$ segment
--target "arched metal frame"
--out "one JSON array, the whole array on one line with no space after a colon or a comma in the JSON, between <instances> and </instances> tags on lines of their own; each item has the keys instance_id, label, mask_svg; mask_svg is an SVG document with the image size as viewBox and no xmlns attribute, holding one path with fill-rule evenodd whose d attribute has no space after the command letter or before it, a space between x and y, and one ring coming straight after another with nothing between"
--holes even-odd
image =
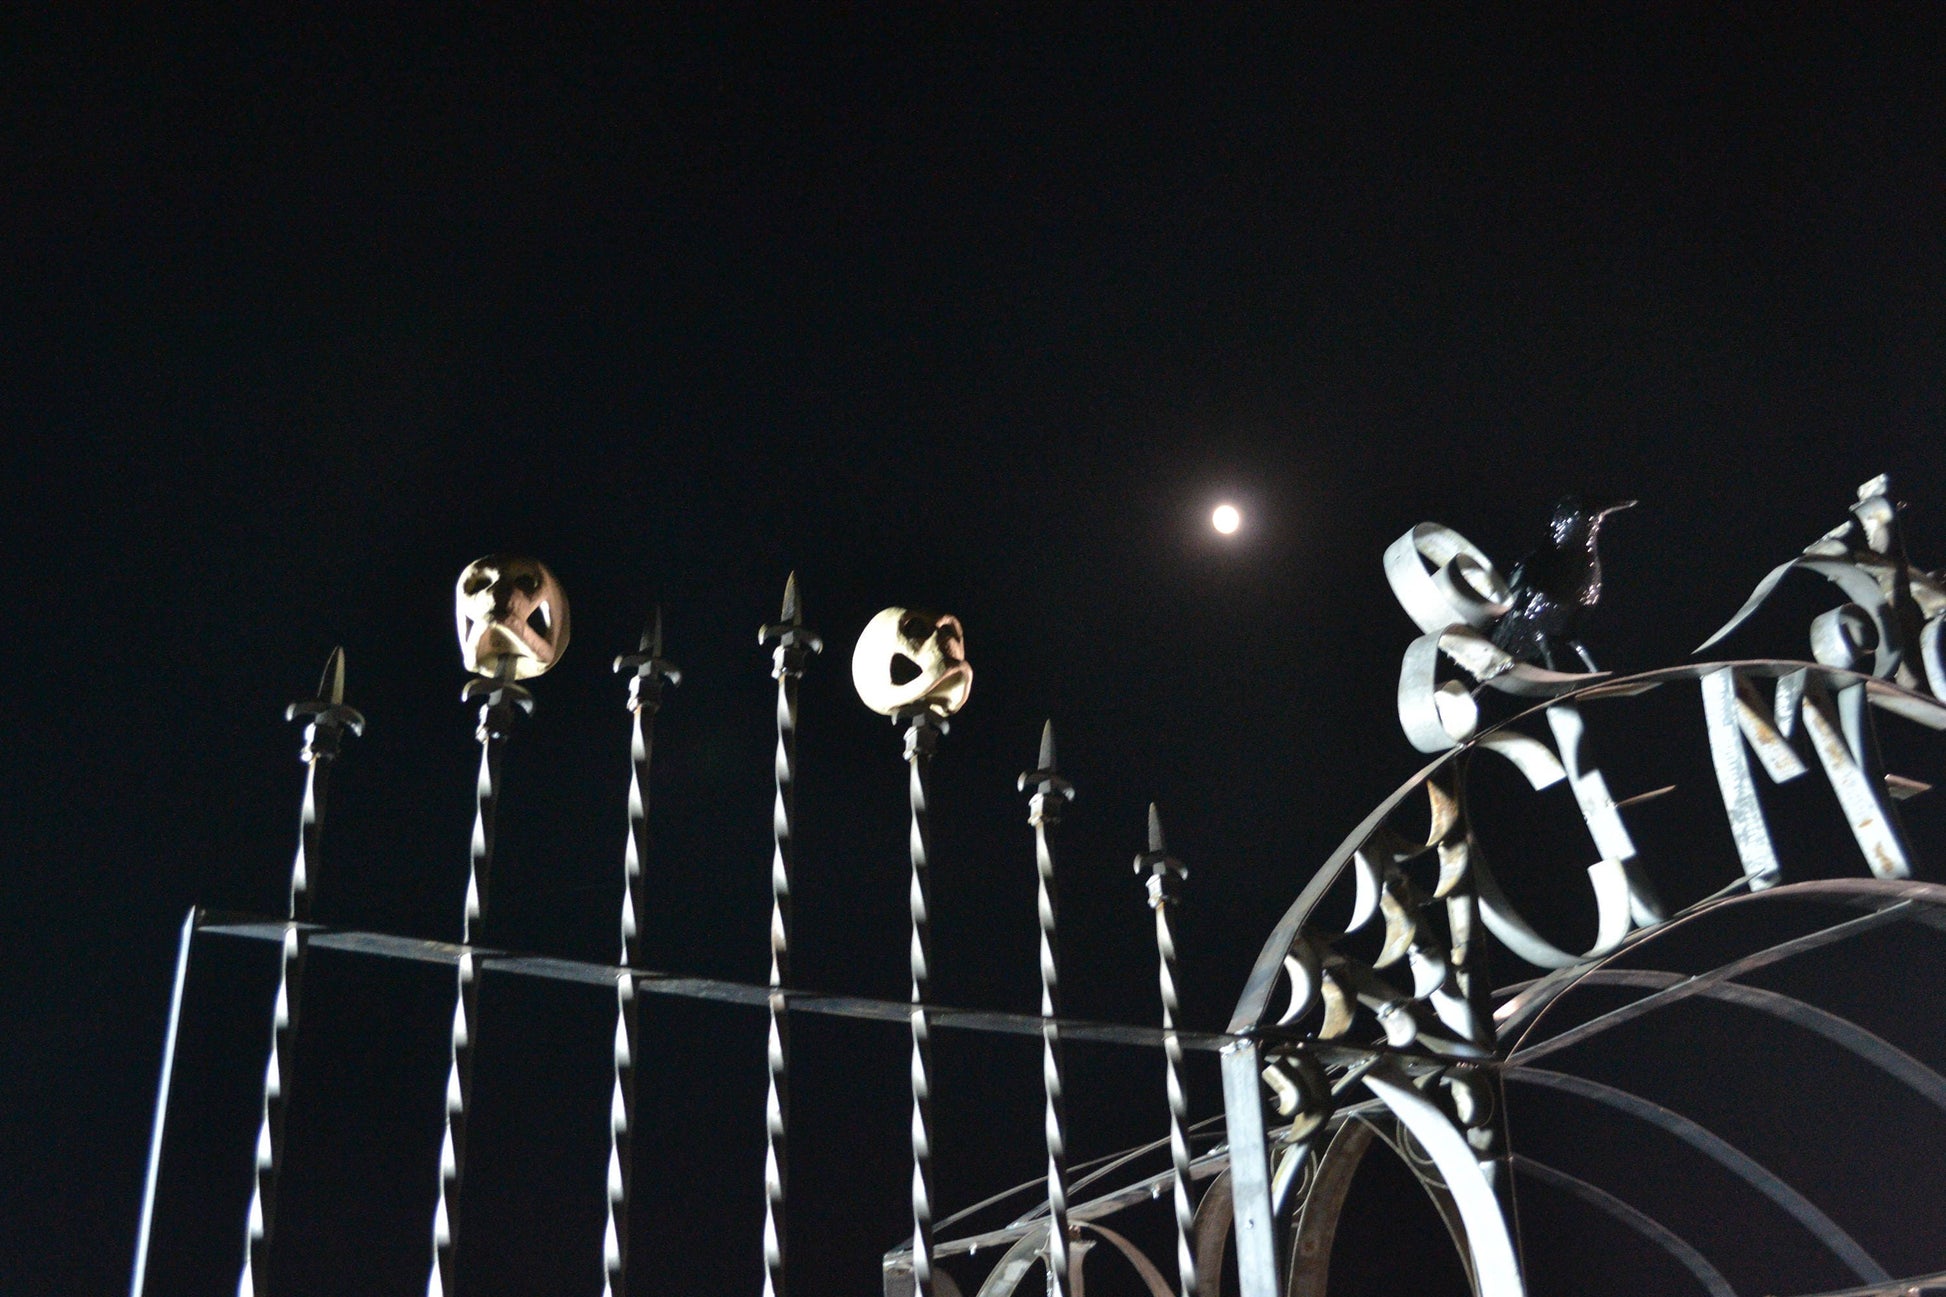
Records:
<instances>
[{"instance_id":1,"label":"arched metal frame","mask_svg":"<svg viewBox=\"0 0 1946 1297\"><path fill-rule=\"evenodd\" d=\"M1509 1005L1523 1011L1513 1025L1531 1025L1542 1008L1581 986L1634 986L1664 997L1646 1006L1653 1010L1695 996L1759 1012L1827 1039L1946 1112L1946 1078L1870 1031L1819 1006L1720 976L1744 973L1902 921L1946 929L1946 887L1928 883L1838 879L1812 881L1707 902L1655 929L1641 932L1623 948L1553 984L1545 1001L1516 999L1539 983L1510 988ZM1435 1167L1429 1172L1423 1150L1412 1150L1379 1099L1371 1099L1335 1113L1298 1208L1287 1214L1290 1232L1280 1290L1290 1297L1317 1297L1328 1290L1330 1250L1351 1182L1374 1138L1408 1160L1467 1263L1466 1226ZM1772 1171L1690 1119L1611 1086L1535 1067L1517 1050L1503 1069L1509 1083L1564 1089L1680 1138L1773 1201L1870 1285L1858 1293L1903 1293L1926 1280L1895 1280L1824 1212ZM1653 940L1733 906L1789 904L1797 900L1865 907L1865 915L1772 945L1717 969L1691 976L1613 965L1624 954L1638 954ZM1681 1233L1615 1193L1518 1153L1511 1160L1520 1177L1561 1190L1617 1221L1671 1257L1711 1296L1732 1291L1710 1259ZM1198 1250L1204 1281L1198 1297L1220 1297L1223 1254L1234 1224L1228 1147L1198 1160L1210 1183L1198 1207ZM1147 1198L1167 1175L1161 1173L1076 1206L1077 1217L1113 1213ZM1033 1272L1044 1219L1018 1230L1008 1254L1025 1259L1013 1281ZM1638 1017L1642 999L1587 1024L1603 1032ZM1535 1058L1550 1052L1556 1040L1589 1038L1577 1027L1528 1047ZM1005 1241L1005 1232L988 1232L983 1242ZM1012 1282L991 1291L1012 1294Z\"/></svg>"},{"instance_id":2,"label":"arched metal frame","mask_svg":"<svg viewBox=\"0 0 1946 1297\"><path fill-rule=\"evenodd\" d=\"M1317 977L1300 952L1317 907L1349 870L1358 869L1361 894L1353 917L1372 912L1369 852L1375 842L1396 852L1385 840L1388 822L1422 789L1433 798L1435 836L1441 831L1441 803L1463 802L1464 761L1498 736L1518 732L1518 723L1525 718L1554 717L1562 707L1593 698L1629 696L1666 683L1685 680L1739 682L1765 678L1800 681L1797 689L1848 694L1936 728L1946 728L1946 709L1936 700L1861 674L1814 664L1765 660L1680 667L1586 685L1533 708L1436 758L1375 809L1311 880L1266 941L1228 1028L1246 1039L1225 1057L1227 1109L1243 1121L1231 1130L1231 1165L1237 1184L1250 1186L1258 1198L1258 1212L1239 1211L1236 1226L1245 1297L1271 1297L1281 1291L1275 1270L1280 1249L1275 1214L1263 1209L1270 1199L1270 1161L1268 1145L1250 1132L1250 1105L1261 1100L1247 1081L1270 1061L1271 1047L1251 1041L1249 1034L1275 1024L1269 1001L1279 984L1290 984L1294 1001L1307 997L1306 977ZM1620 869L1611 871L1617 885L1597 900L1604 910L1604 939L1591 954L1546 977L1525 992L1533 1016L1523 1024L1530 1031L1549 1003L1586 976L1607 970L1617 952L1633 949L1647 934L1668 930L1668 922L1614 932L1614 914L1630 904L1634 888ZM1877 905L1892 905L1902 901L1938 905L1946 894L1929 885L1886 879L1851 879L1770 889L1773 895L1809 890ZM1843 1036L1863 1057L1895 1067L1902 1079L1926 1084L1915 1062L1885 1046L1873 1048L1862 1029L1845 1030L1814 1010L1795 1016ZM1476 1288L1483 1293L1517 1293L1524 1290L1517 1274L1480 1266L1479 1224L1468 1224L1466 1253ZM1682 995L1701 993L1706 986L1720 986L1745 968L1665 987L1619 1013L1631 1018ZM1450 1157L1459 1197L1475 1203L1474 1223L1488 1215L1483 1190L1493 1187L1487 1174L1468 1167ZM1483 877L1476 891L1483 909L1499 911L1500 922L1489 926L1504 939L1503 928L1511 928L1517 937L1533 934ZM1498 1223L1485 1226L1489 1262L1503 1259L1514 1234L1502 1209ZM1839 1244L1839 1250L1860 1278L1878 1282L1886 1273L1873 1262ZM1823 756L1835 788L1844 788L1845 776L1867 764L1854 759L1849 769L1841 763L1851 752ZM1706 900L1672 921L1681 923L1730 903L1747 903L1755 894ZM1604 1018L1567 1034L1579 1038L1621 1020ZM1524 1058L1517 1050L1498 1055L1512 1077ZM1410 1100L1397 1086L1381 1090L1368 1079L1364 1083L1392 1101ZM1742 808L1725 788L1726 806L1733 814ZM1870 854L1874 841L1862 832L1859 843ZM1876 748L1867 728L1858 746ZM1393 916L1388 912L1388 945L1394 945ZM1772 883L1774 876L1759 879L1747 874L1745 883ZM1364 988L1356 988L1368 1007L1374 997ZM1849 819L1859 820L1855 806L1843 805ZM1865 926L1888 920L1869 916L1858 922ZM1544 1042L1550 1052L1570 1042ZM1562 755L1572 779L1573 757ZM1463 807L1449 814L1455 821L1464 817ZM1599 895L1603 880L1591 869ZM1448 871L1442 852L1442 882ZM1763 953L1751 959L1767 963Z\"/></svg>"},{"instance_id":3,"label":"arched metal frame","mask_svg":"<svg viewBox=\"0 0 1946 1297\"><path fill-rule=\"evenodd\" d=\"M1534 1067L1537 1059L1696 994L1757 1010L1825 1038L1942 1106L1940 1076L1875 1034L1820 1007L1732 981L1764 965L1909 917L1946 928L1940 888L1910 882L1913 858L1894 803L1929 786L1884 771L1875 730L1876 710L1946 730L1946 576L1909 566L1887 477L1861 484L1850 518L1770 573L1700 653L1739 628L1793 570L1822 575L1852 600L1812 621L1813 663L1770 659L1696 664L1611 679L1575 644L1587 674L1544 670L1503 651L1494 633L1516 604L1512 583L1463 535L1431 522L1413 528L1387 548L1383 567L1394 595L1422 632L1402 658L1397 714L1409 741L1435 758L1370 813L1307 884L1265 941L1229 1023L1221 1062L1227 1137L1222 1177L1243 1297L1322 1296L1335 1224L1353 1171L1370 1143L1364 1110L1381 1104L1399 1130L1388 1142L1433 1166L1426 1182L1479 1297L1525 1297L1514 1212L1514 1158L1506 1143L1506 1083L1553 1086L1661 1128L1732 1171L1812 1233L1862 1280L1886 1284L1890 1275L1825 1213L1753 1159L1681 1114L1599 1082ZM1711 760L1743 877L1670 919L1646 874L1620 810L1671 788L1618 802L1582 753L1584 701L1633 696L1684 679L1698 682ZM1525 921L1498 886L1471 828L1466 785L1472 761L1487 752L1509 760L1537 791L1563 782L1573 794L1598 858L1587 870L1598 910L1597 939L1585 954L1560 949ZM1873 911L1688 978L1612 966L1649 936L1765 894L1837 898ZM1780 785L1809 771L1794 739L1800 732L1827 780L1872 878L1786 886L1752 766ZM1574 1192L1662 1246L1714 1293L1723 1280L1693 1247L1616 1196L1528 1160L1529 1174ZM1542 1040L1534 1033L1559 997L1584 984L1642 987L1646 996ZM1357 888L1345 936L1383 919L1383 947L1368 961L1343 952L1315 923L1319 906L1350 872ZM1551 971L1494 1009L1482 957L1488 932L1522 961ZM1391 827L1408 800L1423 792L1431 821L1422 841ZM1483 729L1482 695L1544 700ZM1362 1057L1337 1050L1362 1014L1383 1036ZM1286 1275L1278 1274L1286 1196L1303 1174ZM1436 851L1439 877L1428 897L1402 866ZM1264 1085L1289 1125L1266 1128ZM1545 719L1552 747L1521 727ZM1287 986L1290 1006L1274 1016L1270 999ZM1345 1097L1360 1085L1374 1098L1347 1108ZM1409 991L1392 982L1389 967L1410 971Z\"/></svg>"},{"instance_id":4,"label":"arched metal frame","mask_svg":"<svg viewBox=\"0 0 1946 1297\"><path fill-rule=\"evenodd\" d=\"M1269 1006L1280 985L1302 1000L1305 964L1289 956L1325 897L1352 872L1361 892L1353 909L1388 918L1383 881L1372 887L1364 851L1375 841L1399 851L1389 823L1419 795L1432 796L1434 820L1463 795L1463 764L1474 754L1554 709L1692 680L1707 688L1773 678L1798 691L1846 693L1933 728L1946 728L1946 705L1861 673L1796 661L1751 660L1679 667L1587 684L1526 710L1428 763L1368 815L1311 880L1266 941L1227 1030L1237 1038L1225 1053L1227 1146L1198 1159L1199 1172L1213 1177L1198 1214L1204 1281L1198 1297L1219 1297L1223 1252L1234 1232L1245 1297L1322 1297L1328 1281L1330 1244L1347 1189L1381 1110L1397 1123L1409 1112L1435 1142L1446 1128L1446 1166L1420 1177L1452 1234L1469 1277L1481 1294L1525 1291L1500 1190L1466 1151L1463 1128L1435 1102L1413 1103L1423 1085L1387 1075L1385 1063L1325 1063L1326 1070L1373 1092L1374 1098L1336 1111L1309 1136L1309 1151L1293 1154L1288 1130L1262 1124L1258 1073L1294 1043ZM1865 1028L1818 1006L1732 980L1765 966L1894 922L1911 921L1946 929L1946 887L1899 878L1828 879L1789 884L1747 873L1730 887L1666 919L1624 927L1587 956L1497 994L1496 1049L1480 1058L1402 1048L1390 1052L1415 1066L1465 1066L1517 1085L1565 1085L1633 1119L1650 1121L1737 1172L1823 1242L1859 1279L1883 1284L1886 1270L1817 1207L1774 1174L1690 1120L1618 1090L1534 1067L1541 1057L1693 995L1760 1012L1831 1041L1946 1111L1946 1078ZM1865 909L1859 918L1803 934L1694 977L1616 965L1650 940L1730 907L1796 899L1836 902ZM1708 1293L1725 1291L1723 1277L1699 1249L1619 1195L1527 1158L1506 1156L1506 1171L1566 1191L1665 1250ZM1581 985L1639 987L1645 997L1563 1032L1540 1039L1536 1030L1554 1002ZM1311 1159L1310 1182L1293 1211L1277 1211L1277 1162L1292 1155ZM1149 1195L1122 1190L1073 1206L1077 1220L1107 1215ZM1479 1266L1476 1235L1496 1229L1507 1242ZM1533 933L1497 896L1501 925ZM1624 878L1605 900L1612 907L1628 906L1631 890ZM1842 755L1830 755L1834 787L1846 776ZM1446 1167L1465 1190L1455 1194ZM1458 1204L1470 1194L1471 1218ZM1725 789L1726 811L1739 810Z\"/></svg>"}]
</instances>

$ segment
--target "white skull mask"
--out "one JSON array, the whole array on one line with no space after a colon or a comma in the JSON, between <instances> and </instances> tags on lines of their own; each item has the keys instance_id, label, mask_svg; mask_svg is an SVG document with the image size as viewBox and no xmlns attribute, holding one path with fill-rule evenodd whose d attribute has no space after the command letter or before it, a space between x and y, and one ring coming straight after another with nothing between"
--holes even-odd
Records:
<instances>
[{"instance_id":1,"label":"white skull mask","mask_svg":"<svg viewBox=\"0 0 1946 1297\"><path fill-rule=\"evenodd\" d=\"M460 574L455 591L456 627L466 670L491 679L516 680L538 677L553 667L567 647L570 630L568 601L554 573L537 560L512 554L494 554L473 562Z\"/></svg>"},{"instance_id":2,"label":"white skull mask","mask_svg":"<svg viewBox=\"0 0 1946 1297\"><path fill-rule=\"evenodd\" d=\"M858 639L852 659L853 682L862 701L874 711L892 716L921 705L939 717L949 717L963 707L971 688L972 670L965 658L963 626L955 616L893 606L880 612L870 621Z\"/></svg>"}]
</instances>

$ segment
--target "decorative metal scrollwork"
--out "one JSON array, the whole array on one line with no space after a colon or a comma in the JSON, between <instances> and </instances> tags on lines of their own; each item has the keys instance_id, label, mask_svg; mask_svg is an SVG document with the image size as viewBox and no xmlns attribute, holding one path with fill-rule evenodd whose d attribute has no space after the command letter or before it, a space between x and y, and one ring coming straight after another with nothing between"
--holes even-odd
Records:
<instances>
[{"instance_id":1,"label":"decorative metal scrollwork","mask_svg":"<svg viewBox=\"0 0 1946 1297\"><path fill-rule=\"evenodd\" d=\"M1731 619L1696 650L1705 653L1748 621L1792 571L1801 569L1822 575L1847 595L1851 601L1814 619L1810 636L1815 660L1824 665L1859 671L1864 654L1872 655L1871 675L1946 701L1946 572L1925 572L1909 564L1898 521L1904 506L1892 502L1889 476L1882 474L1860 485L1850 518L1768 574Z\"/></svg>"},{"instance_id":2,"label":"decorative metal scrollwork","mask_svg":"<svg viewBox=\"0 0 1946 1297\"><path fill-rule=\"evenodd\" d=\"M1481 939L1488 932L1522 961L1555 972L1534 985L1566 988L1667 919L1624 818L1626 808L1672 789L1618 799L1587 755L1584 703L1697 681L1715 773L1744 874L1732 887L1770 888L1786 876L1766 823L1753 765L1780 784L1821 766L1874 879L1903 880L1914 866L1893 805L1928 785L1882 771L1873 724L1878 709L1946 729L1941 650L1946 584L1907 562L1883 477L1861 487L1853 519L1771 573L1706 649L1745 623L1790 571L1803 567L1836 582L1851 601L1813 621L1811 662L1743 661L1674 668L1632 676L1559 671L1518 658L1495 643L1495 627L1515 603L1512 585L1485 553L1451 528L1422 523L1385 551L1387 583L1421 632L1402 656L1397 712L1408 741L1436 759L1369 816L1311 880L1266 944L1228 1029L1247 1038L1225 1065L1257 1064L1267 1101L1285 1124L1268 1131L1261 1153L1249 1146L1248 1091L1227 1084L1239 1270L1246 1295L1323 1293L1324 1261L1294 1245L1288 1275L1271 1272L1278 1220L1307 1217L1309 1198L1345 1177L1325 1164L1364 1144L1335 1137L1376 1101L1407 1136L1387 1140L1421 1158L1477 1294L1525 1293L1501 1201L1513 1172L1501 1116L1503 1078L1513 1076L1485 984ZM1594 944L1581 954L1546 939L1513 907L1493 876L1470 816L1466 782L1477 750L1510 760L1536 792L1564 783L1573 795L1596 856L1587 869L1598 913ZM1348 874L1353 898L1342 932L1319 927L1318 905ZM1403 812L1423 796L1429 825L1423 836L1398 828ZM1377 953L1359 957L1347 940L1376 933ZM1493 697L1533 703L1487 715ZM1279 985L1289 990L1281 1013L1270 1007ZM1527 721L1545 721L1546 739L1525 729ZM1437 857L1436 875L1417 861Z\"/></svg>"}]
</instances>

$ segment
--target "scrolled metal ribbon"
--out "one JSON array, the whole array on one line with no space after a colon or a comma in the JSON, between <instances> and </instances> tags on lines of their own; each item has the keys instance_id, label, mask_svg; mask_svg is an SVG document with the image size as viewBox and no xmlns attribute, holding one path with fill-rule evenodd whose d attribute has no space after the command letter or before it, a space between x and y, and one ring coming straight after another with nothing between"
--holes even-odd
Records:
<instances>
[{"instance_id":1,"label":"scrolled metal ribbon","mask_svg":"<svg viewBox=\"0 0 1946 1297\"><path fill-rule=\"evenodd\" d=\"M1383 559L1387 579L1400 603L1424 632L1439 632L1458 623L1483 629L1512 607L1509 585L1485 553L1459 533L1438 523L1421 523L1393 542L1386 550Z\"/></svg>"},{"instance_id":2,"label":"scrolled metal ribbon","mask_svg":"<svg viewBox=\"0 0 1946 1297\"><path fill-rule=\"evenodd\" d=\"M1812 627L1812 649L1819 663L1855 670L1864 651L1873 653L1872 674L1914 688L1921 678L1935 697L1946 698L1946 657L1942 657L1942 638L1946 638L1946 586L1940 574L1915 570L1905 561L1896 533L1898 509L1887 496L1889 481L1882 475L1860 486L1853 520L1833 529L1801 554L1777 566L1759 583L1739 611L1695 651L1704 653L1747 621L1792 570L1814 571L1839 587L1852 603L1817 618ZM1870 621L1871 643L1867 644L1859 625L1861 619Z\"/></svg>"},{"instance_id":3,"label":"scrolled metal ribbon","mask_svg":"<svg viewBox=\"0 0 1946 1297\"><path fill-rule=\"evenodd\" d=\"M1437 753L1474 740L1481 725L1475 693L1460 682L1438 680L1438 663L1442 656L1483 685L1515 696L1546 697L1566 692L1600 678L1600 673L1563 673L1546 670L1511 657L1483 633L1512 607L1509 584L1486 554L1457 532L1439 524L1421 523L1394 541L1384 553L1386 578L1400 604L1424 633L1409 646L1402 661L1398 697L1399 720L1409 741L1421 752ZM1481 743L1511 759L1538 789L1562 778L1558 761L1537 741L1516 733L1491 734Z\"/></svg>"}]
</instances>

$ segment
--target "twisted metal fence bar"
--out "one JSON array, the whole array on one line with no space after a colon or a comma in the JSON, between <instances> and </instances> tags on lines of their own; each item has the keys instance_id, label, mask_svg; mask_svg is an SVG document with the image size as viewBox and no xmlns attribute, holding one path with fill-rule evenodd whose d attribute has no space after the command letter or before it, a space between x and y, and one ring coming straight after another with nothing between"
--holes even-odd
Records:
<instances>
[{"instance_id":1,"label":"twisted metal fence bar","mask_svg":"<svg viewBox=\"0 0 1946 1297\"><path fill-rule=\"evenodd\" d=\"M1049 1217L1046 1256L1048 1297L1067 1297L1071 1281L1070 1236L1068 1213L1067 1157L1060 1033L1057 916L1058 892L1048 833L1073 795L1072 786L1057 774L1054 737L1050 721L1043 725L1037 770L1020 775L1017 785L1022 792L1031 789L1029 823L1035 829L1043 1028L1042 1070L1045 1100L1044 1131L1047 1159L1047 1202Z\"/></svg>"},{"instance_id":2,"label":"twisted metal fence bar","mask_svg":"<svg viewBox=\"0 0 1946 1297\"><path fill-rule=\"evenodd\" d=\"M773 648L773 676L777 682L776 720L778 737L774 765L772 893L768 1011L764 1247L766 1297L785 1297L787 1276L786 1229L789 1022L786 992L790 977L791 869L794 845L794 795L799 681L809 656L822 650L821 638L804 626L794 572L787 580L779 622L762 627L759 642Z\"/></svg>"},{"instance_id":3,"label":"twisted metal fence bar","mask_svg":"<svg viewBox=\"0 0 1946 1297\"><path fill-rule=\"evenodd\" d=\"M1200 1285L1193 1244L1196 1212L1191 1197L1192 1158L1188 1134L1189 1108L1183 1049L1176 1029L1180 1013L1178 960L1172 918L1187 871L1168 851L1157 807L1152 802L1148 809L1148 850L1135 858L1135 872L1148 872L1148 903L1154 909L1164 1043L1167 1098L1170 1116L1171 1185L1178 1260L1178 1290L1180 1297L1197 1297Z\"/></svg>"},{"instance_id":4,"label":"twisted metal fence bar","mask_svg":"<svg viewBox=\"0 0 1946 1297\"><path fill-rule=\"evenodd\" d=\"M631 672L627 705L631 715L631 771L627 808L628 830L624 853L624 890L621 919L621 961L628 968L646 964L641 942L649 911L644 865L647 859L651 768L655 721L665 683L680 683L681 671L662 658L663 620L659 606L644 630L635 653L617 656L612 667L617 674ZM610 1110L610 1145L606 1184L606 1218L603 1236L604 1297L622 1297L626 1293L637 1091L636 1081L640 1044L640 1015L633 977L620 976L615 979L617 1006L613 1057L614 1081Z\"/></svg>"},{"instance_id":5,"label":"twisted metal fence bar","mask_svg":"<svg viewBox=\"0 0 1946 1297\"><path fill-rule=\"evenodd\" d=\"M472 943L483 927L489 891L503 750L519 716L533 710L532 694L509 680L474 679L463 690L462 701L483 698L476 735L481 751L462 930L464 948L457 961L455 1011L452 1025L438 1189L433 1222L434 1256L426 1287L430 1297L458 1294L460 1211L474 1060L477 1046L479 969Z\"/></svg>"},{"instance_id":6,"label":"twisted metal fence bar","mask_svg":"<svg viewBox=\"0 0 1946 1297\"><path fill-rule=\"evenodd\" d=\"M306 952L305 932L299 925L311 919L312 882L321 864L322 832L331 765L337 756L344 731L362 735L365 722L361 714L344 705L345 657L342 648L335 648L328 659L314 699L289 705L286 720L308 718L299 759L307 765L299 835L291 876L287 914L293 923L284 934L270 1041L261 1098L254 1173L238 1289L239 1297L267 1297L270 1289L268 1261L275 1221L278 1181L283 1164L285 1115L295 1070L294 1058Z\"/></svg>"},{"instance_id":7,"label":"twisted metal fence bar","mask_svg":"<svg viewBox=\"0 0 1946 1297\"><path fill-rule=\"evenodd\" d=\"M931 1105L930 924L929 896L930 836L927 770L946 723L922 705L906 716L905 757L909 767L910 941L911 1121L913 1242L912 1269L917 1297L933 1297L934 1218Z\"/></svg>"}]
</instances>

